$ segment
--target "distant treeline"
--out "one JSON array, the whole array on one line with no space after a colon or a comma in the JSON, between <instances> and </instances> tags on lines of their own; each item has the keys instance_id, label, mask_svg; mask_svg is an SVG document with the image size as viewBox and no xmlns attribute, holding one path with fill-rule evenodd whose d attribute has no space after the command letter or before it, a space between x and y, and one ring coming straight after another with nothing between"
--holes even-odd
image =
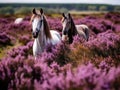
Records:
<instances>
[{"instance_id":1,"label":"distant treeline","mask_svg":"<svg viewBox=\"0 0 120 90\"><path fill-rule=\"evenodd\" d=\"M14 14L27 14L31 12L31 9L35 7L36 8L42 8L40 7L44 8L45 12L50 13L58 13L67 12L69 10L86 11L105 11L116 12L120 12L120 7L119 5L115 5L99 4L40 4L36 3L26 4L21 3L21 4L16 3L12 4L11 3L9 4L0 4L0 14L7 14L5 15Z\"/></svg>"}]
</instances>

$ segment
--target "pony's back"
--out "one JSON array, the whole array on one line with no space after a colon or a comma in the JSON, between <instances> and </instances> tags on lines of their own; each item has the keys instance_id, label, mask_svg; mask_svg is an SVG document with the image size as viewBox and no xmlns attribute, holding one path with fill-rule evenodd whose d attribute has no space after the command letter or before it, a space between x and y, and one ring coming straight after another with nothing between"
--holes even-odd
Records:
<instances>
[{"instance_id":1,"label":"pony's back","mask_svg":"<svg viewBox=\"0 0 120 90\"><path fill-rule=\"evenodd\" d=\"M89 36L89 29L87 25L82 24L80 25L76 25L77 31L79 35L83 35L83 36L88 42Z\"/></svg>"}]
</instances>

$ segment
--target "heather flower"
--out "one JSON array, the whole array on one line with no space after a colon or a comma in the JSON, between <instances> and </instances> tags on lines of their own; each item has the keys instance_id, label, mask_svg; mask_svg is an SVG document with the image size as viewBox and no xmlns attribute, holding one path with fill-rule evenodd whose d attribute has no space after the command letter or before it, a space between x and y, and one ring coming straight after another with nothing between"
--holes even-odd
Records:
<instances>
[{"instance_id":1,"label":"heather flower","mask_svg":"<svg viewBox=\"0 0 120 90\"><path fill-rule=\"evenodd\" d=\"M0 24L0 42L7 44L5 45L9 45L8 42L12 43L14 47L10 46L10 50L8 50L7 55L3 58L0 59L0 90L5 90L9 89L11 90L16 89L25 90L29 89L36 90L75 90L73 89L80 90L119 90L120 88L120 68L119 64L120 52L120 47L119 24L119 14L115 14L109 13L100 17L89 15L82 18L78 18L78 17L75 18L73 17L76 24L85 24L89 26L90 30L90 36L89 41L85 41L81 38L83 37L75 36L72 44L70 45L64 42L62 42L59 44L54 46L48 45L44 52L36 59L35 61L33 56L32 51L33 42L31 32L31 26L29 25L29 21L30 17L29 16L24 18L22 23L18 24L17 25L13 23L13 18L0 18L1 23ZM62 26L59 18L48 17L48 21L50 25L50 29L57 29L61 34L62 28ZM2 45L3 49L7 47L3 45ZM0 47L1 45L3 43L0 43ZM18 43L18 45L15 44Z\"/></svg>"}]
</instances>

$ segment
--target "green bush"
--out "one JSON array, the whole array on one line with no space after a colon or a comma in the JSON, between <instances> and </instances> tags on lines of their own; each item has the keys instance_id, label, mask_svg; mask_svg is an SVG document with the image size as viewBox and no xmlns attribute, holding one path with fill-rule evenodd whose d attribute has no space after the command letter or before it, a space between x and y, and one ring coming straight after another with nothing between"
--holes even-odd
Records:
<instances>
[{"instance_id":1,"label":"green bush","mask_svg":"<svg viewBox=\"0 0 120 90\"><path fill-rule=\"evenodd\" d=\"M10 15L14 14L14 9L11 7L3 7L5 8L0 8L0 14L3 15Z\"/></svg>"},{"instance_id":2,"label":"green bush","mask_svg":"<svg viewBox=\"0 0 120 90\"><path fill-rule=\"evenodd\" d=\"M31 13L31 8L23 7L19 8L16 8L15 11L14 15L15 14L21 14L25 15Z\"/></svg>"}]
</instances>

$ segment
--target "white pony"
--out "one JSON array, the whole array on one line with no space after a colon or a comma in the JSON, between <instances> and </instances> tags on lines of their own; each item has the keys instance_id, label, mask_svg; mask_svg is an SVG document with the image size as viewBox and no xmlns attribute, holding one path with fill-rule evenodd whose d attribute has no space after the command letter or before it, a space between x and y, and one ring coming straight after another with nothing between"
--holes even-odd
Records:
<instances>
[{"instance_id":1,"label":"white pony","mask_svg":"<svg viewBox=\"0 0 120 90\"><path fill-rule=\"evenodd\" d=\"M84 25L75 25L71 16L69 12L66 16L63 12L62 24L63 28L62 33L62 40L65 41L69 41L70 45L73 41L73 35L74 37L77 33L80 37L81 35L87 42L89 38L89 30L88 26Z\"/></svg>"},{"instance_id":2,"label":"white pony","mask_svg":"<svg viewBox=\"0 0 120 90\"><path fill-rule=\"evenodd\" d=\"M42 53L48 44L50 44L54 45L60 42L61 41L61 37L59 33L57 31L53 30L49 30L49 27L45 16L42 9L38 10L33 9L32 13L33 11L33 16L31 18L32 27L33 33L32 31L33 36L35 39L34 38L33 51L33 55L35 56L35 60L36 59L38 55Z\"/></svg>"},{"instance_id":3,"label":"white pony","mask_svg":"<svg viewBox=\"0 0 120 90\"><path fill-rule=\"evenodd\" d=\"M16 20L15 18L14 24L20 24L23 20L23 18L17 18Z\"/></svg>"}]
</instances>

